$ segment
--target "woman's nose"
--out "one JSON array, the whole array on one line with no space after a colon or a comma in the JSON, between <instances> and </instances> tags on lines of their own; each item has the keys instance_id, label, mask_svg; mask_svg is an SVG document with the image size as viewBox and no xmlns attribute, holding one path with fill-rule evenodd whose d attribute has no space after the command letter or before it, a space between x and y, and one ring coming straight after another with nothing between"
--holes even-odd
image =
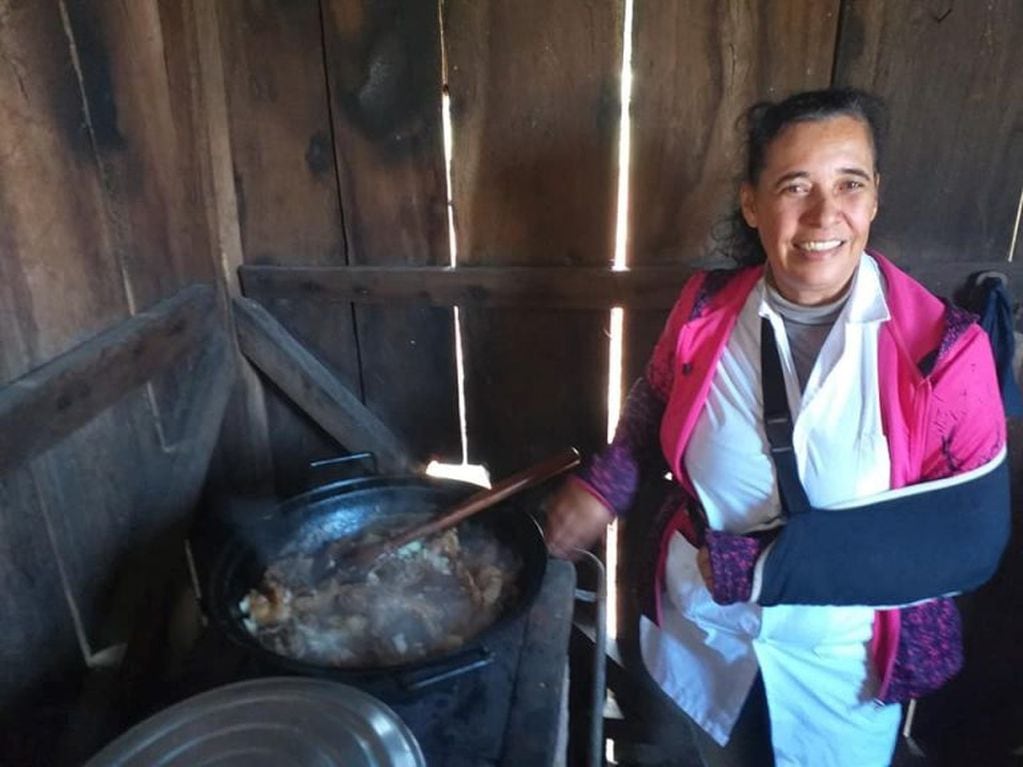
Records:
<instances>
[{"instance_id":1,"label":"woman's nose","mask_svg":"<svg viewBox=\"0 0 1023 767\"><path fill-rule=\"evenodd\" d=\"M803 213L803 224L821 227L831 225L838 217L840 208L836 199L830 194L823 192L817 192L808 200L808 204Z\"/></svg>"}]
</instances>

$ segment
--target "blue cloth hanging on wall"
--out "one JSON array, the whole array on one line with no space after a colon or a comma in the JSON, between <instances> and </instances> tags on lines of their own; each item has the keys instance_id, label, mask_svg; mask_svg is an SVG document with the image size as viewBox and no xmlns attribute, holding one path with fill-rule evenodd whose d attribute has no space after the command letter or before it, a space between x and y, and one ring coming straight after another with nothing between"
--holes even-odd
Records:
<instances>
[{"instance_id":1,"label":"blue cloth hanging on wall","mask_svg":"<svg viewBox=\"0 0 1023 767\"><path fill-rule=\"evenodd\" d=\"M1014 373L1013 364L1015 345L1013 301L1007 287L1007 280L1004 275L991 272L976 272L968 278L964 307L979 315L979 323L989 336L997 370L1004 409L1007 416L1023 416L1023 398Z\"/></svg>"}]
</instances>

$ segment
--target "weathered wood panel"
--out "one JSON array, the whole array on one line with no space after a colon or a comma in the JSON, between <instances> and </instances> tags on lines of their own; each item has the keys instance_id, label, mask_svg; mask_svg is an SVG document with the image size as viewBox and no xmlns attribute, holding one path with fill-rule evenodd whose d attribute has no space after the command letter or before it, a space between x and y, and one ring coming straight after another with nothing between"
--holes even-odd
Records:
<instances>
[{"instance_id":1,"label":"weathered wood panel","mask_svg":"<svg viewBox=\"0 0 1023 767\"><path fill-rule=\"evenodd\" d=\"M259 304L251 299L240 298L234 300L234 311L240 347L246 356L276 385L340 443L349 446L357 444L375 453L386 471L400 473L411 468L407 450L387 426L374 416L331 370L306 349Z\"/></svg>"},{"instance_id":2,"label":"weathered wood panel","mask_svg":"<svg viewBox=\"0 0 1023 767\"><path fill-rule=\"evenodd\" d=\"M4 256L0 261L0 303L12 321L0 323L1 375L6 381L44 362L130 314L120 262L116 258L105 191L96 165L95 141L116 141L110 134L94 139L77 72L78 60L58 5L29 4L10 8L0 31L4 59L15 64L0 68L0 144L7 148L0 156L0 240ZM62 446L61 457L83 465L111 451L125 461L140 461L148 454L135 430L148 421L148 433L155 433L147 400L136 397L123 411L99 420ZM98 472L85 471L78 479L62 473L60 463L54 463L54 475L64 488L45 483L35 506L54 506L53 495L59 491L77 499L76 487L92 494L92 500L105 509L105 488ZM104 548L98 543L110 530L106 516L90 517L74 505L74 553L98 565L102 560L92 558ZM69 614L66 600L36 603L40 621L48 622ZM68 569L69 593L101 586L77 579ZM44 526L42 517L22 516L18 524ZM62 558L71 554L57 545L54 556Z\"/></svg>"},{"instance_id":3,"label":"weathered wood panel","mask_svg":"<svg viewBox=\"0 0 1023 767\"><path fill-rule=\"evenodd\" d=\"M481 308L503 307L575 309L607 309L618 305L630 310L668 311L676 301L680 287L696 267L682 264L640 267L625 271L586 267L477 267L458 269L419 267L352 267L332 268L242 267L243 280L265 298L297 306L310 303L331 302L377 304L395 301L443 306L457 305ZM1019 261L963 261L936 263L926 262L902 264L902 268L938 296L951 297L964 286L971 273L990 271L1006 276L1011 294L1023 296L1023 264Z\"/></svg>"},{"instance_id":4,"label":"weathered wood panel","mask_svg":"<svg viewBox=\"0 0 1023 767\"><path fill-rule=\"evenodd\" d=\"M250 292L246 289L245 295L250 296L263 305L284 328L328 366L343 384L358 396L362 393L361 376L358 368L351 370L351 361L358 348L351 303L330 304L314 301L274 300L258 290ZM277 493L282 496L289 496L306 490L315 479L310 475L310 463L363 448L356 444L344 446L326 432L265 376L259 375L267 391L268 409L272 415L272 441Z\"/></svg>"},{"instance_id":5,"label":"weathered wood panel","mask_svg":"<svg viewBox=\"0 0 1023 767\"><path fill-rule=\"evenodd\" d=\"M196 135L180 128L171 99L168 58L158 4L152 0L128 5L102 0L80 0L60 5L64 30L78 83L83 125L93 152L93 168L100 185L108 248L118 265L105 278L122 290L130 313L141 312L185 283L214 275L203 198L189 174L196 156ZM202 477L182 477L172 492L155 490L164 458L192 436L172 431L183 392L191 390L192 361L186 358L181 366L151 380L146 396L129 396L53 450L38 466L44 505L51 513L55 544L68 572L69 590L81 617L86 644L95 649L125 638L109 620L109 588L119 579L123 554L153 532L185 517Z\"/></svg>"},{"instance_id":6,"label":"weathered wood panel","mask_svg":"<svg viewBox=\"0 0 1023 767\"><path fill-rule=\"evenodd\" d=\"M323 0L323 20L338 177L350 265L441 265L449 263L447 196L441 110L442 82L441 44L437 4L371 0ZM357 307L355 312L365 405L394 428L419 458L460 459L461 455L452 310L396 304L388 307ZM330 307L330 313L338 313L343 307Z\"/></svg>"},{"instance_id":7,"label":"weathered wood panel","mask_svg":"<svg viewBox=\"0 0 1023 767\"><path fill-rule=\"evenodd\" d=\"M182 291L149 311L139 314L0 388L0 475L54 444L132 390L161 373L165 376L171 371L167 369L194 348L216 320L213 287L206 285L197 285Z\"/></svg>"},{"instance_id":8,"label":"weathered wood panel","mask_svg":"<svg viewBox=\"0 0 1023 767\"><path fill-rule=\"evenodd\" d=\"M193 378L180 389L177 401L167 403L168 425L185 436L170 450L163 450L143 402L142 391L127 396L54 448L33 466L56 547L67 575L69 592L79 614L86 649L94 653L114 643L128 641L137 629L136 619L143 606L138 597L159 574L144 565L153 546L167 548L169 535L176 535L179 548L183 540L183 526L190 518L203 481L234 374L226 332L215 322L189 354ZM121 429L126 440L122 444L110 435ZM156 374L156 381L167 377L167 371Z\"/></svg>"},{"instance_id":9,"label":"weathered wood panel","mask_svg":"<svg viewBox=\"0 0 1023 767\"><path fill-rule=\"evenodd\" d=\"M778 99L793 91L829 86L840 0L798 0L794 2L637 3L633 35L632 147L630 189L630 265L691 261L702 254L714 224L736 205L736 176L741 170L742 136L737 121L745 109L759 99Z\"/></svg>"},{"instance_id":10,"label":"weathered wood panel","mask_svg":"<svg viewBox=\"0 0 1023 767\"><path fill-rule=\"evenodd\" d=\"M217 4L216 12L221 42L236 204L244 262L290 265L342 265L346 262L324 62L319 3L310 2L232 0ZM267 418L278 492L286 493L300 484L306 459L336 453L337 447L303 419L272 388L265 393ZM314 346L325 337L332 363L345 380L359 382L359 365L351 312L348 307L330 307L315 313L309 325L289 326L306 343ZM243 412L230 416L229 423L244 417ZM244 452L232 451L238 459L246 459Z\"/></svg>"},{"instance_id":11,"label":"weathered wood panel","mask_svg":"<svg viewBox=\"0 0 1023 767\"><path fill-rule=\"evenodd\" d=\"M713 229L736 206L737 180L741 171L743 139L738 121L746 107L759 100L780 98L796 91L829 86L841 0L799 0L781 3L704 0L690 3L636 3L633 36L632 148L630 181L628 262L630 266L691 262L713 250ZM626 319L625 387L641 373L667 313L628 312Z\"/></svg>"},{"instance_id":12,"label":"weathered wood panel","mask_svg":"<svg viewBox=\"0 0 1023 767\"><path fill-rule=\"evenodd\" d=\"M499 0L487 3L453 0L444 5L444 23L454 140L452 175L459 263L468 265L605 266L613 259L623 6L621 2L548 3L541 0ZM607 312L572 317L556 311L464 311L467 412L471 460L484 460L496 473L505 473L573 442L586 449L602 443L606 423Z\"/></svg>"},{"instance_id":13,"label":"weathered wood panel","mask_svg":"<svg viewBox=\"0 0 1023 767\"><path fill-rule=\"evenodd\" d=\"M135 529L157 523L150 517L151 501L147 496L158 475L154 467L162 451L158 432L154 427L145 391L133 392L77 430L34 462L33 467L45 512L53 528L54 545L68 579L68 594L80 618L86 649L93 653L127 638L123 635L114 636L105 630L111 604L110 600L123 569L124 557L141 538Z\"/></svg>"},{"instance_id":14,"label":"weathered wood panel","mask_svg":"<svg viewBox=\"0 0 1023 767\"><path fill-rule=\"evenodd\" d=\"M150 699L153 676L174 665L172 660L184 650L180 626L182 599L191 600L183 543L192 519L182 511L195 508L235 375L235 357L226 329L216 324L195 351L189 384L183 389L168 420L173 431L187 435L174 449L143 469L143 492L138 495L146 513L121 535L116 552L119 566L109 579L109 592L99 631L93 635L101 641L127 641L124 656L118 667L87 676L72 710L61 723L60 755L53 764L79 764L137 720L140 702ZM60 509L52 513L60 522Z\"/></svg>"},{"instance_id":15,"label":"weathered wood panel","mask_svg":"<svg viewBox=\"0 0 1023 767\"><path fill-rule=\"evenodd\" d=\"M317 2L253 2L249 0L228 0L218 5L239 217L246 262L257 263L325 265L346 263L337 189L321 42L319 9Z\"/></svg>"},{"instance_id":16,"label":"weathered wood panel","mask_svg":"<svg viewBox=\"0 0 1023 767\"><path fill-rule=\"evenodd\" d=\"M606 309L619 305L640 308L669 309L677 296L679 283L693 270L685 266L648 267L627 271L590 267L473 267L454 269L439 267L372 267L302 268L245 266L240 271L246 289L267 298L300 302L353 302L359 304L385 304L396 301L435 306Z\"/></svg>"},{"instance_id":17,"label":"weathered wood panel","mask_svg":"<svg viewBox=\"0 0 1023 767\"><path fill-rule=\"evenodd\" d=\"M9 381L152 304L183 281L212 275L208 251L203 250L204 215L178 159L191 153L190 137L177 135L169 98L163 42L153 4L72 3L20 4L5 8L0 31L0 123L0 246L0 312L10 320L0 323L0 380ZM20 495L28 515L4 514L10 541L27 540L50 527L51 552L22 575L45 583L59 570L66 581L65 598L36 600L36 625L49 625L79 616L83 649L99 649L112 638L103 634L105 594L115 575L118 556L135 530L167 521L144 503L152 468L170 445L162 439L150 397L139 392L125 399L33 462L34 489ZM182 478L174 493L162 495L163 509L178 517L187 510L182 494L197 490L199 479ZM180 381L159 381L161 392L174 393Z\"/></svg>"},{"instance_id":18,"label":"weathered wood panel","mask_svg":"<svg viewBox=\"0 0 1023 767\"><path fill-rule=\"evenodd\" d=\"M125 293L107 227L102 186L95 170L95 157L86 123L77 76L57 6L30 4L9 8L0 31L0 47L9 66L0 67L0 158L0 281L0 302L10 319L0 324L0 380L10 380L128 314Z\"/></svg>"},{"instance_id":19,"label":"weathered wood panel","mask_svg":"<svg viewBox=\"0 0 1023 767\"><path fill-rule=\"evenodd\" d=\"M175 103L168 67L168 58L157 0L122 3L111 0L65 0L67 34L76 54L76 66L86 104L85 125L96 154L107 214L113 236L112 248L125 274L126 288L132 305L148 306L194 281L209 281L214 273L206 239L203 201L196 192L194 137L179 115L188 113L187 102Z\"/></svg>"},{"instance_id":20,"label":"weathered wood panel","mask_svg":"<svg viewBox=\"0 0 1023 767\"><path fill-rule=\"evenodd\" d=\"M11 717L17 711L5 709L19 696L28 694L32 686L57 670L81 665L81 659L55 556L30 473L25 469L0 477L0 608L5 616L4 630L0 635L0 711Z\"/></svg>"},{"instance_id":21,"label":"weathered wood panel","mask_svg":"<svg viewBox=\"0 0 1023 767\"><path fill-rule=\"evenodd\" d=\"M218 275L228 296L240 295L236 271L243 258L234 175L221 40L217 5L199 0L162 0L164 28L171 49L179 52L175 59L186 58L190 88L190 104L194 126L202 192L206 200L208 238L217 256ZM217 493L254 492L273 493L274 475L266 405L263 389L256 373L248 364L237 365L238 375L225 417L210 473L212 491Z\"/></svg>"},{"instance_id":22,"label":"weathered wood panel","mask_svg":"<svg viewBox=\"0 0 1023 767\"><path fill-rule=\"evenodd\" d=\"M1023 33L1023 4L1013 0L973 3L871 0L847 1L836 60L835 82L870 89L886 99L890 108L891 135L883 162L880 211L872 231L872 244L905 263L1007 259L1023 180Z\"/></svg>"},{"instance_id":23,"label":"weathered wood panel","mask_svg":"<svg viewBox=\"0 0 1023 767\"><path fill-rule=\"evenodd\" d=\"M175 110L170 74L175 51L166 49L158 0L121 3L110 0L71 0L65 3L65 33L72 48L83 101L85 126L95 151L112 251L120 266L126 296L132 312L170 295L191 282L212 280L214 274L201 196L197 192L195 136L179 115L188 113L187 101ZM170 445L182 437L165 429L164 410L175 401L187 370L148 385L162 441Z\"/></svg>"}]
</instances>

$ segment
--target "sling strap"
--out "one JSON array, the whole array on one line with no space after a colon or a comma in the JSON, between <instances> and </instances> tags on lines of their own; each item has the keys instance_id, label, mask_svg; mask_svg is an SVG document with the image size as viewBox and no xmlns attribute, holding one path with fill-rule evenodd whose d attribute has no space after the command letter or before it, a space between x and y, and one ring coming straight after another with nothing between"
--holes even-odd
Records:
<instances>
[{"instance_id":1,"label":"sling strap","mask_svg":"<svg viewBox=\"0 0 1023 767\"><path fill-rule=\"evenodd\" d=\"M769 319L764 317L761 324L761 372L765 431L770 447L770 453L776 469L779 494L783 513L788 517L810 512L811 507L798 475L798 470L793 444L793 423L787 399L786 388L773 327Z\"/></svg>"}]
</instances>

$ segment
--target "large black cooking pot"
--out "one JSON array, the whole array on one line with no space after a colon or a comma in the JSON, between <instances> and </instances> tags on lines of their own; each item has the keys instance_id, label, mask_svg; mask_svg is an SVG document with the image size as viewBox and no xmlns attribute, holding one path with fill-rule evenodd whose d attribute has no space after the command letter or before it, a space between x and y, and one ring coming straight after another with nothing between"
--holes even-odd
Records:
<instances>
[{"instance_id":1,"label":"large black cooking pot","mask_svg":"<svg viewBox=\"0 0 1023 767\"><path fill-rule=\"evenodd\" d=\"M490 663L491 657L486 647L487 638L525 611L537 597L545 574L547 553L541 530L529 514L523 496L503 502L467 523L480 525L515 552L523 563L516 581L516 596L507 603L495 622L462 647L421 661L386 667L340 668L313 664L283 657L263 647L244 627L239 603L248 591L259 584L267 564L282 556L315 551L330 541L358 533L372 523L397 514L439 512L480 489L468 483L427 478L370 476L336 482L294 497L253 522L235 527L214 559L204 596L205 609L212 622L228 637L251 654L268 674L285 672L333 679L365 689L384 699L399 700L416 694L427 686Z\"/></svg>"}]
</instances>

